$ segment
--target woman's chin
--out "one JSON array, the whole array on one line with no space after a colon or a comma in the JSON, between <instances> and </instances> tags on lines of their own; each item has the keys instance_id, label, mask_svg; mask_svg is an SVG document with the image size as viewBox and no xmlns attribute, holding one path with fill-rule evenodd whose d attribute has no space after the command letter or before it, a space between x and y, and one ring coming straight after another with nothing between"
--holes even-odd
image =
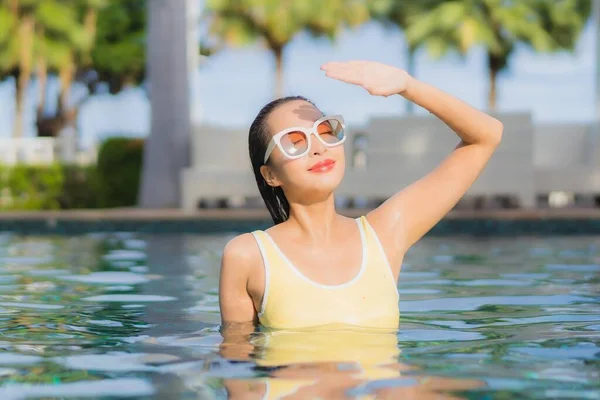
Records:
<instances>
[{"instance_id":1,"label":"woman's chin","mask_svg":"<svg viewBox=\"0 0 600 400\"><path fill-rule=\"evenodd\" d=\"M332 175L326 176L324 175L317 178L314 178L307 182L305 186L308 191L320 193L332 193L340 186L343 176L336 175Z\"/></svg>"}]
</instances>

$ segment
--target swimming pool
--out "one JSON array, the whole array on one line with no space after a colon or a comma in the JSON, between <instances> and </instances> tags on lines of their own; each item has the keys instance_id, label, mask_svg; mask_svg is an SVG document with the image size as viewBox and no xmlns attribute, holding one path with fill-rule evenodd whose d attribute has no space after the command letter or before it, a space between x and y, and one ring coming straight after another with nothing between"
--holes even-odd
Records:
<instances>
[{"instance_id":1,"label":"swimming pool","mask_svg":"<svg viewBox=\"0 0 600 400\"><path fill-rule=\"evenodd\" d=\"M129 233L104 233L69 236L4 235L0 235L0 399L45 398L133 398L140 399L239 398L273 398L292 393L298 398L461 398L478 399L505 398L600 399L600 236L558 237L426 237L407 254L399 283L401 318L398 332L374 332L346 327L330 327L319 332L260 332L234 335L223 344L219 329L217 288L220 251L231 235L144 235Z\"/></svg>"}]
</instances>

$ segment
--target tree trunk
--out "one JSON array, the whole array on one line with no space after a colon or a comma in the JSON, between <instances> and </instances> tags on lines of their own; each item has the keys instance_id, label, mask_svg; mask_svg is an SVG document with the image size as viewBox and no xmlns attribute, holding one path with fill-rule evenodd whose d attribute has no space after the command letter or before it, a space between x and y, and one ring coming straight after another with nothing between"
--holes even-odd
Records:
<instances>
[{"instance_id":1,"label":"tree trunk","mask_svg":"<svg viewBox=\"0 0 600 400\"><path fill-rule=\"evenodd\" d=\"M280 46L279 48L273 48L273 52L275 57L275 77L276 81L275 82L274 97L277 98L283 97L283 50Z\"/></svg>"},{"instance_id":2,"label":"tree trunk","mask_svg":"<svg viewBox=\"0 0 600 400\"><path fill-rule=\"evenodd\" d=\"M497 104L497 77L498 71L491 68L489 70L489 81L488 104L488 109L495 112Z\"/></svg>"},{"instance_id":3,"label":"tree trunk","mask_svg":"<svg viewBox=\"0 0 600 400\"><path fill-rule=\"evenodd\" d=\"M68 103L70 91L72 84L74 76L74 70L75 68L72 61L72 54L71 59L68 64L63 66L59 71L59 76L60 86L59 93L58 110L58 114L68 109Z\"/></svg>"},{"instance_id":4,"label":"tree trunk","mask_svg":"<svg viewBox=\"0 0 600 400\"><path fill-rule=\"evenodd\" d=\"M593 7L593 14L592 18L596 27L595 48L595 103L596 101L595 117L600 130L600 2L596 1Z\"/></svg>"},{"instance_id":5,"label":"tree trunk","mask_svg":"<svg viewBox=\"0 0 600 400\"><path fill-rule=\"evenodd\" d=\"M415 61L415 57L416 49L409 45L407 45L407 55L406 53L407 61L407 71L409 75L415 77L416 70ZM415 104L411 101L405 99L406 111L407 114L414 114L414 109Z\"/></svg>"},{"instance_id":6,"label":"tree trunk","mask_svg":"<svg viewBox=\"0 0 600 400\"><path fill-rule=\"evenodd\" d=\"M77 107L68 105L70 92L74 78L75 68L72 62L63 66L59 71L59 91L56 112L51 116L44 116L42 101L38 109L36 126L37 125L38 137L57 137L66 125L73 124L77 114ZM45 90L41 93L45 94Z\"/></svg>"},{"instance_id":7,"label":"tree trunk","mask_svg":"<svg viewBox=\"0 0 600 400\"><path fill-rule=\"evenodd\" d=\"M37 107L37 111L36 116L38 121L44 117L45 105L47 92L47 65L46 61L44 57L39 57L37 64L37 74L39 89L39 101Z\"/></svg>"},{"instance_id":8,"label":"tree trunk","mask_svg":"<svg viewBox=\"0 0 600 400\"><path fill-rule=\"evenodd\" d=\"M16 98L15 96L16 104L16 110L13 128L13 138L19 138L23 137L23 122L24 118L23 114L24 104L24 92L27 85L27 80L22 78L25 72L21 71L19 77L17 85Z\"/></svg>"},{"instance_id":9,"label":"tree trunk","mask_svg":"<svg viewBox=\"0 0 600 400\"><path fill-rule=\"evenodd\" d=\"M505 63L501 57L488 53L488 66L489 80L488 103L488 109L495 112L497 104L497 78L500 71Z\"/></svg>"},{"instance_id":10,"label":"tree trunk","mask_svg":"<svg viewBox=\"0 0 600 400\"><path fill-rule=\"evenodd\" d=\"M22 20L19 30L19 41L20 45L19 54L19 74L17 82L16 99L16 111L12 137L19 138L23 136L24 121L24 102L27 88L30 80L32 69L33 38L34 34L34 20L32 16L25 16Z\"/></svg>"},{"instance_id":11,"label":"tree trunk","mask_svg":"<svg viewBox=\"0 0 600 400\"><path fill-rule=\"evenodd\" d=\"M147 27L147 49L148 83L150 88L151 120L151 132L144 145L143 166L139 202L141 208L173 208L182 206L181 171L189 166L191 141L190 111L189 96L188 41L192 39L188 25L192 23L188 17L190 1L149 1L147 8L148 18ZM215 140L197 134L195 140Z\"/></svg>"},{"instance_id":12,"label":"tree trunk","mask_svg":"<svg viewBox=\"0 0 600 400\"><path fill-rule=\"evenodd\" d=\"M96 34L97 18L97 10L93 8L89 8L86 12L84 19L84 29L90 38L92 43L94 43Z\"/></svg>"},{"instance_id":13,"label":"tree trunk","mask_svg":"<svg viewBox=\"0 0 600 400\"><path fill-rule=\"evenodd\" d=\"M86 12L84 19L84 29L87 35L90 39L90 48L86 53L84 59L86 64L91 64L91 50L94 45L96 37L97 23L97 10L90 7Z\"/></svg>"},{"instance_id":14,"label":"tree trunk","mask_svg":"<svg viewBox=\"0 0 600 400\"><path fill-rule=\"evenodd\" d=\"M19 6L19 0L12 0L10 3L10 9L12 14L16 17L18 16Z\"/></svg>"}]
</instances>

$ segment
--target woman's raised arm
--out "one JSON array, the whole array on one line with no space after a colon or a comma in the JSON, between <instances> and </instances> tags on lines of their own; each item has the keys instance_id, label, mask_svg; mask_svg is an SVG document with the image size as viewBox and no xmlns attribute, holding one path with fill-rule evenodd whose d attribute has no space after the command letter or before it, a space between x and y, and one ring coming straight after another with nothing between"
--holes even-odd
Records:
<instances>
[{"instance_id":1,"label":"woman's raised arm","mask_svg":"<svg viewBox=\"0 0 600 400\"><path fill-rule=\"evenodd\" d=\"M503 127L501 122L458 99L432 86L411 77L403 70L390 66L374 62L362 61L355 61L344 63L329 63L322 66L327 76L361 86L374 95L387 96L398 94L426 109L441 120L458 135L460 142L446 158L432 171L420 179L396 193L378 208L369 213L368 218L376 223L384 235L393 235L397 248L402 254L445 216L456 204L478 177L491 157L501 140Z\"/></svg>"}]
</instances>

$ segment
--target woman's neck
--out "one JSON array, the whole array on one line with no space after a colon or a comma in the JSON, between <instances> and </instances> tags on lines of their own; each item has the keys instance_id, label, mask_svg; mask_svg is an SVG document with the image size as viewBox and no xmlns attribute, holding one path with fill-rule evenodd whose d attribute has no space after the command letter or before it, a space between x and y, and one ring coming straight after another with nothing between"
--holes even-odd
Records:
<instances>
[{"instance_id":1,"label":"woman's neck","mask_svg":"<svg viewBox=\"0 0 600 400\"><path fill-rule=\"evenodd\" d=\"M336 211L334 197L332 193L326 200L309 204L305 204L290 202L290 215L287 223L293 225L299 235L310 239L311 241L318 242L328 241L331 237L334 226L339 217Z\"/></svg>"}]
</instances>

